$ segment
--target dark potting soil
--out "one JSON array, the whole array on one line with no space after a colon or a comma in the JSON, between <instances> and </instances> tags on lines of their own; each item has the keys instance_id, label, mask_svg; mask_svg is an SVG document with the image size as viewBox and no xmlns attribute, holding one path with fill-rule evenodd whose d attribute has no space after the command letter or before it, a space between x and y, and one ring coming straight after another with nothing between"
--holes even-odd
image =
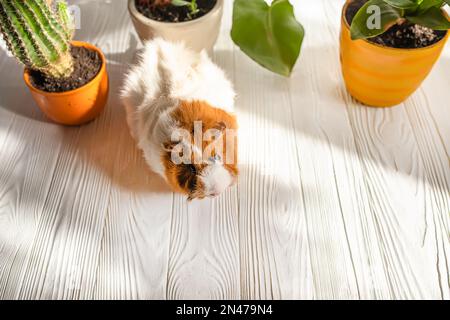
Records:
<instances>
[{"instance_id":1,"label":"dark potting soil","mask_svg":"<svg viewBox=\"0 0 450 320\"><path fill-rule=\"evenodd\" d=\"M50 92L63 92L73 90L81 87L91 81L99 72L103 63L97 52L83 47L71 47L71 53L74 60L74 71L69 77L60 79L49 77L38 71L30 71L30 79L33 86L43 91Z\"/></svg>"},{"instance_id":2,"label":"dark potting soil","mask_svg":"<svg viewBox=\"0 0 450 320\"><path fill-rule=\"evenodd\" d=\"M409 23L405 23L401 25L394 25L381 35L367 39L369 41L373 43L389 47L398 48L420 48L430 46L445 37L447 31L439 31L430 29L419 25ZM358 11L368 0L353 0L348 6L345 16L348 23L350 26L354 17Z\"/></svg>"},{"instance_id":3,"label":"dark potting soil","mask_svg":"<svg viewBox=\"0 0 450 320\"><path fill-rule=\"evenodd\" d=\"M136 7L139 12L148 18L154 20L164 22L183 22L193 20L202 17L213 9L217 2L217 0L197 0L198 12L194 14L190 14L190 8L187 6L175 6L170 4L170 0L135 0ZM155 5L155 2L161 3L161 5Z\"/></svg>"}]
</instances>

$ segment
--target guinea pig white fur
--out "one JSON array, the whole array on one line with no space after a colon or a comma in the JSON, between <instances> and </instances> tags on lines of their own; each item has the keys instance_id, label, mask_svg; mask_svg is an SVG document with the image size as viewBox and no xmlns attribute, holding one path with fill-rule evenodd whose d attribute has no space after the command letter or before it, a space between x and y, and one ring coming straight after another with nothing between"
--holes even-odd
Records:
<instances>
[{"instance_id":1,"label":"guinea pig white fur","mask_svg":"<svg viewBox=\"0 0 450 320\"><path fill-rule=\"evenodd\" d=\"M237 163L237 146L235 133L237 126L236 118L233 114L235 95L232 85L220 68L212 62L206 52L197 53L190 50L180 43L171 43L161 39L156 39L146 43L145 48L138 64L133 67L127 76L121 94L127 115L127 121L132 135L143 152L146 161L152 170L161 175L174 191L188 195L189 199L212 197L219 195L236 182L238 174ZM213 130L220 132L209 141L205 137L207 132ZM174 134L178 132L189 133L189 136ZM201 142L197 140L199 124ZM176 157L185 160L180 163Z\"/></svg>"}]
</instances>

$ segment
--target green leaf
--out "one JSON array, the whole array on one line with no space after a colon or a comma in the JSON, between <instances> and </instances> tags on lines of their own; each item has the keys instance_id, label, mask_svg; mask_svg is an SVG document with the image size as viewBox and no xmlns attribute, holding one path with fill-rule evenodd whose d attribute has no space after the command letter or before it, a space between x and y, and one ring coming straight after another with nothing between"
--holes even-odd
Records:
<instances>
[{"instance_id":1,"label":"green leaf","mask_svg":"<svg viewBox=\"0 0 450 320\"><path fill-rule=\"evenodd\" d=\"M392 6L393 7L401 9L415 9L419 6L418 5L417 1L413 0L384 0L384 2Z\"/></svg>"},{"instance_id":2,"label":"green leaf","mask_svg":"<svg viewBox=\"0 0 450 320\"><path fill-rule=\"evenodd\" d=\"M351 38L354 40L374 37L383 33L393 25L400 19L402 18L402 10L393 7L389 5L382 0L370 0L358 11L353 20L350 28L351 30Z\"/></svg>"},{"instance_id":3,"label":"green leaf","mask_svg":"<svg viewBox=\"0 0 450 320\"><path fill-rule=\"evenodd\" d=\"M420 4L418 10L418 14L423 12L426 11L432 7L435 7L440 8L445 4L444 0L423 0ZM414 15L416 15L415 13Z\"/></svg>"},{"instance_id":4,"label":"green leaf","mask_svg":"<svg viewBox=\"0 0 450 320\"><path fill-rule=\"evenodd\" d=\"M172 5L177 6L190 6L191 4L190 2L183 0L172 0L171 3Z\"/></svg>"},{"instance_id":5,"label":"green leaf","mask_svg":"<svg viewBox=\"0 0 450 320\"><path fill-rule=\"evenodd\" d=\"M263 0L235 0L233 12L233 23L231 36L236 45L252 59L264 67L280 75L289 76L299 56L304 36L304 30L302 26L295 18L293 7L288 0L274 0L270 6Z\"/></svg>"},{"instance_id":6,"label":"green leaf","mask_svg":"<svg viewBox=\"0 0 450 320\"><path fill-rule=\"evenodd\" d=\"M432 7L427 10L415 16L407 16L406 19L411 22L435 30L446 30L450 29L450 22L444 14L440 8Z\"/></svg>"},{"instance_id":7,"label":"green leaf","mask_svg":"<svg viewBox=\"0 0 450 320\"><path fill-rule=\"evenodd\" d=\"M187 1L185 0L172 0L171 3L174 6L180 7L187 6L189 7L190 13L189 15L195 14L199 12L196 0Z\"/></svg>"}]
</instances>

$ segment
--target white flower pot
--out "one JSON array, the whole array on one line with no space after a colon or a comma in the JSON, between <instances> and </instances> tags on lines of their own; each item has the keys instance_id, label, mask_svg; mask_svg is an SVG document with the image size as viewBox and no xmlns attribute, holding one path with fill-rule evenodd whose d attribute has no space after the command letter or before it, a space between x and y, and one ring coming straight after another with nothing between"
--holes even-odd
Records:
<instances>
[{"instance_id":1,"label":"white flower pot","mask_svg":"<svg viewBox=\"0 0 450 320\"><path fill-rule=\"evenodd\" d=\"M128 0L128 8L135 28L140 38L143 42L159 37L169 41L178 42L184 42L187 46L196 51L200 51L204 49L211 53L219 34L223 10L223 0L218 0L214 8L205 15L197 19L185 22L162 22L150 19L145 16L138 11L135 5L135 0Z\"/></svg>"}]
</instances>

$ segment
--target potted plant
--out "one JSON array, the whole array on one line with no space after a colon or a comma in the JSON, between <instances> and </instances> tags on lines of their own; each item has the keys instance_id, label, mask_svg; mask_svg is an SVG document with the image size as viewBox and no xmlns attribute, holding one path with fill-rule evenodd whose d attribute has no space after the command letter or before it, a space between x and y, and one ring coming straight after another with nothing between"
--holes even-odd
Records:
<instances>
[{"instance_id":1,"label":"potted plant","mask_svg":"<svg viewBox=\"0 0 450 320\"><path fill-rule=\"evenodd\" d=\"M182 41L193 50L200 51L204 49L211 52L219 34L221 21L223 10L223 0L128 0L128 8L135 28L141 40L144 41L159 37L175 42Z\"/></svg>"},{"instance_id":2,"label":"potted plant","mask_svg":"<svg viewBox=\"0 0 450 320\"><path fill-rule=\"evenodd\" d=\"M231 32L232 40L240 47L242 51L259 64L274 72L285 76L289 76L299 56L305 30L295 17L293 7L288 0L274 0L269 4L264 0L235 0L233 10L233 24ZM223 0L129 0L128 7L136 30L142 41L160 37L170 41L182 41L195 50L200 51L204 49L211 53L219 33L223 9Z\"/></svg>"},{"instance_id":3,"label":"potted plant","mask_svg":"<svg viewBox=\"0 0 450 320\"><path fill-rule=\"evenodd\" d=\"M49 118L58 123L68 125L79 125L91 121L100 113L106 104L109 88L105 57L99 49L92 45L84 42L72 41L73 34L75 29L65 1L57 1L53 6L49 0L0 0L0 31L10 51L17 60L25 66L24 75L24 80L38 106Z\"/></svg>"},{"instance_id":4,"label":"potted plant","mask_svg":"<svg viewBox=\"0 0 450 320\"><path fill-rule=\"evenodd\" d=\"M343 75L346 86L352 96L366 105L378 107L387 107L397 105L409 97L420 85L429 73L440 55L449 36L450 23L447 15L443 8L450 0L355 0L347 1L343 8L341 20L340 55Z\"/></svg>"}]
</instances>

